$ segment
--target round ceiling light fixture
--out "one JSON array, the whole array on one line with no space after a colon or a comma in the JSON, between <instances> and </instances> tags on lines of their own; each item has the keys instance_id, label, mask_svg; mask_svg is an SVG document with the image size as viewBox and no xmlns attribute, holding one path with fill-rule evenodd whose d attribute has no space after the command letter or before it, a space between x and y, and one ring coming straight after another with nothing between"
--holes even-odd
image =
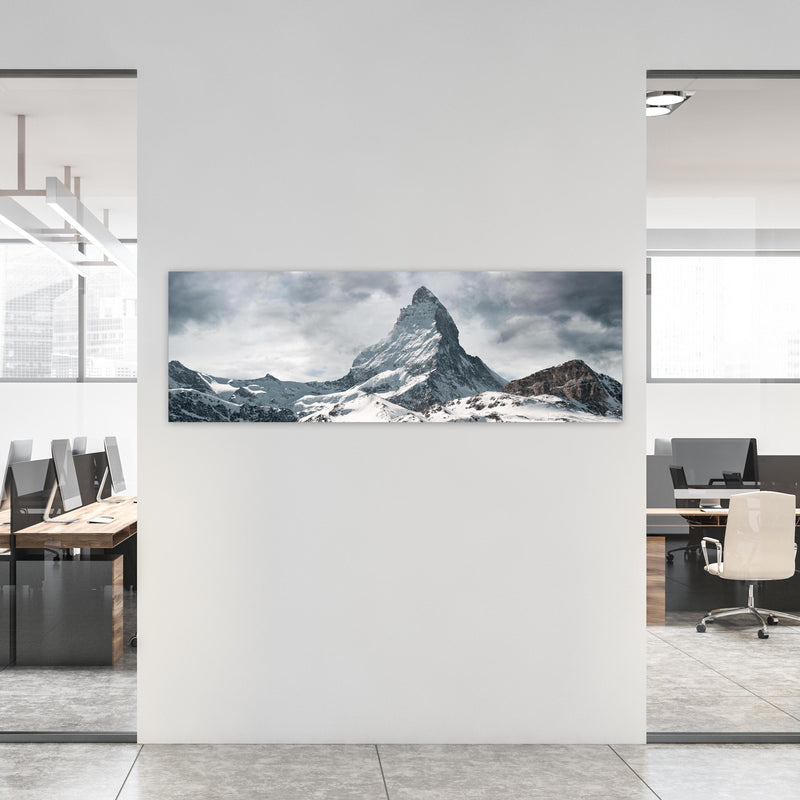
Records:
<instances>
[{"instance_id":1,"label":"round ceiling light fixture","mask_svg":"<svg viewBox=\"0 0 800 800\"><path fill-rule=\"evenodd\" d=\"M690 91L667 90L655 90L646 92L646 116L663 116L672 113L684 104L686 100L693 96L694 92Z\"/></svg>"},{"instance_id":2,"label":"round ceiling light fixture","mask_svg":"<svg viewBox=\"0 0 800 800\"><path fill-rule=\"evenodd\" d=\"M653 91L646 94L646 104L650 106L670 106L677 105L685 101L690 96L688 93L680 91Z\"/></svg>"}]
</instances>

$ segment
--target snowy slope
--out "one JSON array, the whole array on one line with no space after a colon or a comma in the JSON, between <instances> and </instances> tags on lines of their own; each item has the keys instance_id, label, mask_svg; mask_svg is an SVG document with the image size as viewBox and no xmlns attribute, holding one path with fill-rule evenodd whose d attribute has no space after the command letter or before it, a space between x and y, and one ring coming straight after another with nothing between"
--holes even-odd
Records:
<instances>
[{"instance_id":1,"label":"snowy slope","mask_svg":"<svg viewBox=\"0 0 800 800\"><path fill-rule=\"evenodd\" d=\"M595 414L579 403L551 395L541 395L534 397L527 397L499 392L485 392L474 396L457 399L430 410L425 416L425 421L436 422L616 422L617 418Z\"/></svg>"},{"instance_id":2,"label":"snowy slope","mask_svg":"<svg viewBox=\"0 0 800 800\"><path fill-rule=\"evenodd\" d=\"M416 423L425 421L422 415L390 402L376 395L360 393L355 393L331 407L320 407L301 417L300 422L409 422Z\"/></svg>"}]
</instances>

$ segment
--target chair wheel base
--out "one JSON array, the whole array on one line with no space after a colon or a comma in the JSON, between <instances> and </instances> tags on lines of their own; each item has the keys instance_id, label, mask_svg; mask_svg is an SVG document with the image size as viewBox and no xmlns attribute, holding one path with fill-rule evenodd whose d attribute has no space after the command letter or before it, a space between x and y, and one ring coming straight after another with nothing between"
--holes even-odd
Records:
<instances>
[{"instance_id":1,"label":"chair wheel base","mask_svg":"<svg viewBox=\"0 0 800 800\"><path fill-rule=\"evenodd\" d=\"M767 639L769 638L769 634L764 631L763 629L759 629L758 632L758 638L761 639Z\"/></svg>"},{"instance_id":2,"label":"chair wheel base","mask_svg":"<svg viewBox=\"0 0 800 800\"><path fill-rule=\"evenodd\" d=\"M773 616L774 615L769 615L766 620L767 624L773 626L779 624L779 619Z\"/></svg>"},{"instance_id":3,"label":"chair wheel base","mask_svg":"<svg viewBox=\"0 0 800 800\"><path fill-rule=\"evenodd\" d=\"M706 631L706 626L703 622L696 624L696 628L697 632L702 633Z\"/></svg>"}]
</instances>

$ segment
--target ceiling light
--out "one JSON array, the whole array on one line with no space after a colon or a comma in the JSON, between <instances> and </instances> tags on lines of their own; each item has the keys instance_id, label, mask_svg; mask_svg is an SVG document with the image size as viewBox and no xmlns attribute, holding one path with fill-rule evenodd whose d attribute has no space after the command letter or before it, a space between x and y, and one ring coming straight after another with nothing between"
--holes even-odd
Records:
<instances>
[{"instance_id":1,"label":"ceiling light","mask_svg":"<svg viewBox=\"0 0 800 800\"><path fill-rule=\"evenodd\" d=\"M63 263L76 269L78 273L85 276L87 266L102 266L108 263L114 263L135 277L137 268L136 254L120 242L109 230L107 218L101 223L80 200L79 178L75 178L76 194L55 177L45 177L46 186L44 190L26 189L26 128L24 115L17 115L17 187L10 189L0 189L0 221L33 243L46 248ZM43 196L48 206L55 210L67 223L67 228L56 230L45 226L38 218L12 198ZM105 260L101 262L86 261L82 248L76 246L77 242L88 241L103 253ZM70 182L71 169L65 166L65 181Z\"/></svg>"},{"instance_id":2,"label":"ceiling light","mask_svg":"<svg viewBox=\"0 0 800 800\"><path fill-rule=\"evenodd\" d=\"M679 91L654 91L647 92L646 103L649 106L671 106L679 104L685 101L690 96L690 93Z\"/></svg>"},{"instance_id":3,"label":"ceiling light","mask_svg":"<svg viewBox=\"0 0 800 800\"><path fill-rule=\"evenodd\" d=\"M659 91L650 91L646 93L646 116L662 116L670 114L677 110L690 98L694 95L694 91Z\"/></svg>"},{"instance_id":4,"label":"ceiling light","mask_svg":"<svg viewBox=\"0 0 800 800\"><path fill-rule=\"evenodd\" d=\"M81 275L86 275L86 270L76 263L76 258L81 254L71 245L65 242L51 241L41 237L41 231L46 230L42 222L30 212L10 197L6 196L0 196L0 223L4 224L34 244L42 247L49 251L61 263L74 269Z\"/></svg>"},{"instance_id":5,"label":"ceiling light","mask_svg":"<svg viewBox=\"0 0 800 800\"><path fill-rule=\"evenodd\" d=\"M52 208L70 225L78 231L112 261L135 277L137 269L135 254L118 240L60 180L54 177L46 177L46 203Z\"/></svg>"}]
</instances>

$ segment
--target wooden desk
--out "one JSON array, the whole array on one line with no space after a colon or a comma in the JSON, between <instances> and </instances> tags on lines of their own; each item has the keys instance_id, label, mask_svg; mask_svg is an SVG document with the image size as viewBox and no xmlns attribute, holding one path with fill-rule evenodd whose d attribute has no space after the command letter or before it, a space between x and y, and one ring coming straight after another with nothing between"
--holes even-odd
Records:
<instances>
[{"instance_id":1,"label":"wooden desk","mask_svg":"<svg viewBox=\"0 0 800 800\"><path fill-rule=\"evenodd\" d=\"M3 510L0 510L0 549L6 549L10 548L10 509Z\"/></svg>"},{"instance_id":2,"label":"wooden desk","mask_svg":"<svg viewBox=\"0 0 800 800\"><path fill-rule=\"evenodd\" d=\"M42 522L26 528L16 533L16 547L21 548L94 548L109 549L115 547L135 534L137 530L137 505L134 498L126 498L120 503L100 502L91 504L54 518L55 519L76 519L73 523ZM93 523L88 520L101 515L114 516L114 521L107 523Z\"/></svg>"},{"instance_id":3,"label":"wooden desk","mask_svg":"<svg viewBox=\"0 0 800 800\"><path fill-rule=\"evenodd\" d=\"M646 511L648 517L673 517L677 516L686 517L693 517L693 522L697 520L696 524L707 524L711 526L716 526L725 525L729 512L728 508L710 510L705 510L698 508L676 508L648 508ZM795 509L796 518L800 518L800 509ZM701 518L703 522L698 522Z\"/></svg>"}]
</instances>

